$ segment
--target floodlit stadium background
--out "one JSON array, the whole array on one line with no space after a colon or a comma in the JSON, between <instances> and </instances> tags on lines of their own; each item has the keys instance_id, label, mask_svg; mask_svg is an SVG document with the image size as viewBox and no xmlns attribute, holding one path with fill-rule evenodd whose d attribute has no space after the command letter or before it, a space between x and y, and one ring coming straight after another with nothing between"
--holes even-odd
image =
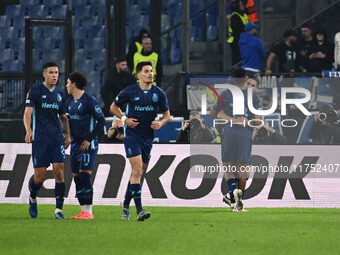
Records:
<instances>
[{"instance_id":1,"label":"floodlit stadium background","mask_svg":"<svg viewBox=\"0 0 340 255\"><path fill-rule=\"evenodd\" d=\"M42 81L41 70L42 64L49 60L56 61L60 67L59 86L64 89L67 73L76 70L86 74L89 81L87 90L96 97L102 106L101 90L114 67L113 58L125 54L131 41L143 27L148 29L152 37L154 50L160 54L163 67L162 87L168 96L173 120L156 133L155 143L149 168L156 175L143 186L144 205L222 207L221 175L215 182L201 178L190 178L190 174L177 174L185 170L186 158L194 156L189 145L175 144L176 138L184 120L188 118L190 110L201 111L199 102L201 94L195 98L189 89L204 82L211 85L229 82L231 68L230 49L226 42L229 1L186 1L128 0L124 1L86 0L53 0L7 0L0 3L0 177L0 203L26 203L28 195L27 183L34 172L30 158L31 146L23 144L25 135L22 120L26 92L33 85ZM259 35L269 53L271 47L281 41L284 29L298 30L306 22L315 27L322 25L327 31L327 39L333 42L340 24L337 13L340 9L339 1L271 1L254 1L260 26ZM252 179L248 184L248 189L255 189L253 197L247 199L246 206L283 207L340 207L340 180L336 174L326 174L311 178L305 177L298 184L288 178L284 184L273 177L251 187ZM310 145L308 133L313 117L303 118L292 110L291 117L299 120L298 128L290 129L275 128L286 136L288 145L254 145L253 150L253 159L260 155L270 164L276 165L281 157L293 157L293 164L298 164L306 157L316 156L320 165L338 164L339 145ZM100 145L97 167L94 184L95 192L94 204L118 205L125 189L120 184L126 182L130 172L130 166L125 160L122 145ZM314 102L310 105L312 113L317 113L323 103L332 103L340 73L334 70L324 70L325 78L321 78L321 73L279 73L275 71L268 77L260 73L262 94L278 86L283 79L291 79L294 86L303 87L312 91ZM46 180L40 202L54 204L52 180ZM76 204L73 184L70 183L66 204ZM214 155L219 162L219 144L202 145L202 151L208 147L218 151ZM206 126L212 126L211 116L203 113L202 118ZM120 162L122 168L115 171L115 162ZM106 130L110 125L112 119L108 117ZM278 111L273 117L281 119ZM325 195L333 200L324 200ZM70 175L65 179L70 182Z\"/></svg>"}]
</instances>

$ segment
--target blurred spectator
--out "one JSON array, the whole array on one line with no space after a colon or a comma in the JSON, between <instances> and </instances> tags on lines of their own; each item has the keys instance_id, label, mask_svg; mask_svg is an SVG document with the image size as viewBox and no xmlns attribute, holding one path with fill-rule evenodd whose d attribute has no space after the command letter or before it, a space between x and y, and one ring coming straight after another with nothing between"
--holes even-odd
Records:
<instances>
[{"instance_id":1,"label":"blurred spectator","mask_svg":"<svg viewBox=\"0 0 340 255\"><path fill-rule=\"evenodd\" d=\"M197 112L191 112L189 119L184 122L184 124L179 133L176 140L177 143L210 143L214 141L216 137L215 133L208 127L207 128L204 124L203 126L202 120L199 113Z\"/></svg>"},{"instance_id":2,"label":"blurred spectator","mask_svg":"<svg viewBox=\"0 0 340 255\"><path fill-rule=\"evenodd\" d=\"M246 82L247 89L248 88L252 88L253 92L257 93L259 82L260 84L260 80L257 77L253 76L249 76Z\"/></svg>"},{"instance_id":3,"label":"blurred spectator","mask_svg":"<svg viewBox=\"0 0 340 255\"><path fill-rule=\"evenodd\" d=\"M239 42L240 36L242 32L244 32L245 25L249 22L247 14L245 12L245 7L242 0L237 0L233 1L230 8L232 13L229 20L228 31L228 38L227 42L230 44L232 55L232 65L234 65L240 62L241 60L240 50L238 42Z\"/></svg>"},{"instance_id":4,"label":"blurred spectator","mask_svg":"<svg viewBox=\"0 0 340 255\"><path fill-rule=\"evenodd\" d=\"M256 23L258 22L258 15L256 11L254 0L244 0L244 1L246 12L248 16L249 22Z\"/></svg>"},{"instance_id":5,"label":"blurred spectator","mask_svg":"<svg viewBox=\"0 0 340 255\"><path fill-rule=\"evenodd\" d=\"M333 110L332 106L326 104L322 106L319 113L314 116L314 120L309 130L308 135L312 140L312 144L340 144L340 129L338 115L339 115L338 110ZM335 113L334 115L329 113Z\"/></svg>"},{"instance_id":6,"label":"blurred spectator","mask_svg":"<svg viewBox=\"0 0 340 255\"><path fill-rule=\"evenodd\" d=\"M296 49L294 44L295 44L297 37L295 33L291 30L288 30L284 32L284 40L278 44L274 47L272 49L267 59L265 75L271 75L272 73L272 64L273 60L277 55L278 59L278 69L280 73L284 73L295 72L296 68Z\"/></svg>"},{"instance_id":7,"label":"blurred spectator","mask_svg":"<svg viewBox=\"0 0 340 255\"><path fill-rule=\"evenodd\" d=\"M160 55L153 51L152 46L152 42L151 38L147 37L142 39L142 50L141 52L137 52L134 54L133 61L134 65L132 74L136 75L136 67L138 63L144 61L148 61L152 62L153 66L153 71L155 78L155 80L153 84L156 85L161 86L161 81L163 70L162 72L162 67Z\"/></svg>"},{"instance_id":8,"label":"blurred spectator","mask_svg":"<svg viewBox=\"0 0 340 255\"><path fill-rule=\"evenodd\" d=\"M339 32L337 33L336 33L334 41L335 45L334 57L335 63L335 69L340 70L340 32Z\"/></svg>"},{"instance_id":9,"label":"blurred spectator","mask_svg":"<svg viewBox=\"0 0 340 255\"><path fill-rule=\"evenodd\" d=\"M130 72L134 71L133 70L134 65L133 64L133 57L136 52L141 52L142 50L142 39L146 37L151 37L150 33L145 29L141 29L138 36L133 39L129 46L128 52L126 56L128 65Z\"/></svg>"},{"instance_id":10,"label":"blurred spectator","mask_svg":"<svg viewBox=\"0 0 340 255\"><path fill-rule=\"evenodd\" d=\"M110 127L107 133L107 134L104 135L101 140L101 143L122 143L124 138L124 131L123 129L124 125L122 121L120 120L116 120L112 122L112 127Z\"/></svg>"},{"instance_id":11,"label":"blurred spectator","mask_svg":"<svg viewBox=\"0 0 340 255\"><path fill-rule=\"evenodd\" d=\"M300 27L301 34L301 38L297 41L297 59L298 71L302 72L306 72L307 68L308 60L308 56L306 56L307 52L310 48L313 42L312 31L309 25L305 24Z\"/></svg>"},{"instance_id":12,"label":"blurred spectator","mask_svg":"<svg viewBox=\"0 0 340 255\"><path fill-rule=\"evenodd\" d=\"M266 53L263 45L260 39L255 36L259 27L259 26L253 23L248 23L245 27L245 32L241 34L239 42L240 49L242 62L242 67L247 70L247 72L251 74L260 72L262 65L261 60L265 58Z\"/></svg>"},{"instance_id":13,"label":"blurred spectator","mask_svg":"<svg viewBox=\"0 0 340 255\"><path fill-rule=\"evenodd\" d=\"M113 101L118 94L121 90L128 86L136 83L136 79L128 72L127 71L127 62L125 58L126 57L120 57L115 59L115 69L110 76L109 80L104 84L102 91L102 98L104 102L104 114L105 116L109 116L111 115L109 109Z\"/></svg>"},{"instance_id":14,"label":"blurred spectator","mask_svg":"<svg viewBox=\"0 0 340 255\"><path fill-rule=\"evenodd\" d=\"M254 132L254 136L253 143L256 144L275 144L277 145L282 144L286 144L286 140L285 136L277 132L266 124L263 125L263 126L259 128L255 128Z\"/></svg>"},{"instance_id":15,"label":"blurred spectator","mask_svg":"<svg viewBox=\"0 0 340 255\"><path fill-rule=\"evenodd\" d=\"M326 32L321 28L320 28L316 30L314 40L306 54L309 60L307 66L307 71L309 72L316 73L320 73L324 70L331 70L334 57L334 46L331 42L327 41L326 40Z\"/></svg>"}]
</instances>

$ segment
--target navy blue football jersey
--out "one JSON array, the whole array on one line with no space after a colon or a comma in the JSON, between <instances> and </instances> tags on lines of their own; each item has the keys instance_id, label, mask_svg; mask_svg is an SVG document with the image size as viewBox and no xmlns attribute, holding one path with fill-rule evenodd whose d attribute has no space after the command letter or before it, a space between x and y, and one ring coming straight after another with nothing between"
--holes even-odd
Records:
<instances>
[{"instance_id":1,"label":"navy blue football jersey","mask_svg":"<svg viewBox=\"0 0 340 255\"><path fill-rule=\"evenodd\" d=\"M59 139L63 139L62 132L61 123L58 114L66 114L65 103L65 96L63 92L60 88L56 87L52 90L50 90L41 83L41 84L33 86L29 91L27 95L26 102L26 107L34 107L32 118L33 118L32 122L33 140L35 141L48 140Z\"/></svg>"},{"instance_id":2,"label":"navy blue football jersey","mask_svg":"<svg viewBox=\"0 0 340 255\"><path fill-rule=\"evenodd\" d=\"M247 101L248 94L247 89L243 89L242 91L244 96L244 115L233 115L233 98L232 94L230 90L226 90L221 93L220 97L223 105L218 107L217 108L217 109L222 108L227 115L232 117L234 118L238 118L243 116L247 118L249 120L254 119L255 115L254 114L250 112ZM249 127L250 126L243 127L243 125L234 125L231 127L230 123L225 124L224 132L227 133L241 136L245 136L251 139L252 139L253 133L253 128ZM254 108L257 109L259 108L260 99L256 93L253 93L253 100Z\"/></svg>"},{"instance_id":3,"label":"navy blue football jersey","mask_svg":"<svg viewBox=\"0 0 340 255\"><path fill-rule=\"evenodd\" d=\"M74 100L71 96L66 103L67 109L67 113L69 117L71 136L72 143L77 142L82 142L86 139L88 139L89 135L93 130L95 126L97 120L104 117L103 113L95 97L91 96L86 91L78 100ZM94 140L90 141L91 143L92 148ZM94 139L97 141L97 137Z\"/></svg>"},{"instance_id":4,"label":"navy blue football jersey","mask_svg":"<svg viewBox=\"0 0 340 255\"><path fill-rule=\"evenodd\" d=\"M122 107L126 103L126 116L129 118L134 118L138 120L139 124L136 128L131 128L125 125L125 137L129 137L138 136L146 139L154 137L154 133L151 127L151 123L155 120L159 109L162 113L170 109L169 108L167 99L166 95L163 90L158 87L153 85L150 90L142 90L138 83L125 88L121 91L114 101L114 102L118 107Z\"/></svg>"}]
</instances>

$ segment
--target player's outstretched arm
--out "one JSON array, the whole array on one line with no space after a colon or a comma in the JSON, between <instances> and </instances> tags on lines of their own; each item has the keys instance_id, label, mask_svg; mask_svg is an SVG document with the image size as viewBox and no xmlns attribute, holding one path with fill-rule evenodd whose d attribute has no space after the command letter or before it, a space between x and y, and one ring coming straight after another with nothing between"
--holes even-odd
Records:
<instances>
[{"instance_id":1,"label":"player's outstretched arm","mask_svg":"<svg viewBox=\"0 0 340 255\"><path fill-rule=\"evenodd\" d=\"M163 116L161 120L159 121L153 121L151 124L151 128L155 130L158 130L159 129L167 123L170 119L170 112L168 109L167 111L163 113Z\"/></svg>"},{"instance_id":2,"label":"player's outstretched arm","mask_svg":"<svg viewBox=\"0 0 340 255\"><path fill-rule=\"evenodd\" d=\"M33 111L33 107L26 107L25 110L23 120L26 132L25 139L25 141L26 143L30 143L33 139L33 133L31 127L31 118Z\"/></svg>"},{"instance_id":3,"label":"player's outstretched arm","mask_svg":"<svg viewBox=\"0 0 340 255\"><path fill-rule=\"evenodd\" d=\"M66 114L61 114L60 117L62 125L62 129L63 135L65 142L65 148L66 150L69 146L71 142L70 134L70 130L69 121Z\"/></svg>"}]
</instances>

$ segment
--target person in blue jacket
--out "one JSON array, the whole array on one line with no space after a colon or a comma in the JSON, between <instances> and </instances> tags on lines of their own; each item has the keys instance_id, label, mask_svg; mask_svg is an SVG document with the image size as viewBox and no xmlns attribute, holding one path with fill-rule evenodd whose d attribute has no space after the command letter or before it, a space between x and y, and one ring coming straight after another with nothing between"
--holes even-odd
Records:
<instances>
[{"instance_id":1,"label":"person in blue jacket","mask_svg":"<svg viewBox=\"0 0 340 255\"><path fill-rule=\"evenodd\" d=\"M241 65L244 69L246 69L248 73L252 74L260 72L262 65L261 61L265 58L266 52L262 43L260 39L255 36L259 27L259 26L253 23L248 23L245 27L245 32L241 34L239 42L240 49L242 62Z\"/></svg>"}]
</instances>

